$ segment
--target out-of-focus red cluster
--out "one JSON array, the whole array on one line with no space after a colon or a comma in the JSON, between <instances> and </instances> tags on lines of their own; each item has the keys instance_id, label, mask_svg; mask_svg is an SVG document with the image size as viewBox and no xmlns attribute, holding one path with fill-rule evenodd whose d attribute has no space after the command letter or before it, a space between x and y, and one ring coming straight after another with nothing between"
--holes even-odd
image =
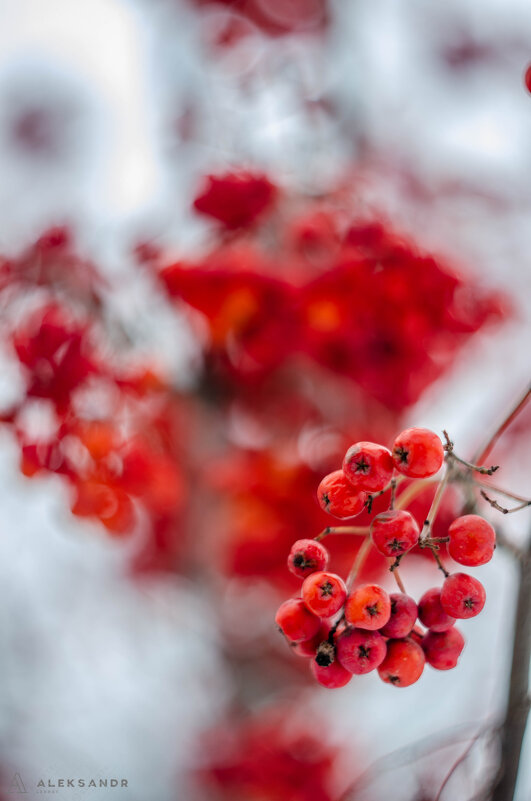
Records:
<instances>
[{"instance_id":1,"label":"out-of-focus red cluster","mask_svg":"<svg viewBox=\"0 0 531 801\"><path fill-rule=\"evenodd\" d=\"M199 6L226 8L249 19L265 33L275 36L291 33L322 32L327 26L329 19L329 5L328 0L193 0Z\"/></svg>"}]
</instances>

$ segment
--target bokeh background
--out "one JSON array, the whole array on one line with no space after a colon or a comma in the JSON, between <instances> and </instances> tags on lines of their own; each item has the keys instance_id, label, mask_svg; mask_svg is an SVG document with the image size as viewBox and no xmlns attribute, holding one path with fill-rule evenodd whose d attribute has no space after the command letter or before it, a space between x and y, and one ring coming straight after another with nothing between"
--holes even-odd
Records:
<instances>
[{"instance_id":1,"label":"bokeh background","mask_svg":"<svg viewBox=\"0 0 531 801\"><path fill-rule=\"evenodd\" d=\"M307 661L292 654L272 622L277 605L298 588L284 564L292 540L317 534L328 522L316 503L315 488L353 440L375 439L388 445L408 423L449 430L459 453L469 456L528 382L531 333L531 99L522 79L531 55L531 6L523 0L445 2L337 0L0 0L0 769L6 798L44 794L38 783L74 779L75 788L45 788L68 799L121 797L141 801L330 801L343 795L355 799L434 799L449 768L474 736L478 743L439 799L472 797L493 763L491 733L503 710L512 635L515 566L503 550L480 572L489 596L484 614L465 625L467 644L458 669L443 673L427 669L419 684L398 692L370 674L332 692L310 680ZM508 430L494 455L504 487L529 493L529 413ZM403 563L407 591L417 597L438 578L430 561L414 554ZM334 569L346 574L360 543L348 536L331 545ZM527 739L517 798L531 797L531 742ZM529 515L504 519L506 535L521 543L527 536ZM127 788L79 788L77 780L127 780ZM389 584L384 565L372 556L364 574ZM449 494L441 514L440 531L459 507L459 497ZM430 499L426 495L414 511L423 518Z\"/></svg>"}]
</instances>

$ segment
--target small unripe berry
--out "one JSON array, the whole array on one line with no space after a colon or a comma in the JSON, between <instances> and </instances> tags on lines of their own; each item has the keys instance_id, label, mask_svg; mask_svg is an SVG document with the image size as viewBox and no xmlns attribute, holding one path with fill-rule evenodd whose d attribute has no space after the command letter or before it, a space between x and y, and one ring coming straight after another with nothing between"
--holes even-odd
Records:
<instances>
[{"instance_id":1,"label":"small unripe berry","mask_svg":"<svg viewBox=\"0 0 531 801\"><path fill-rule=\"evenodd\" d=\"M365 674L377 668L385 658L386 652L386 642L378 631L369 631L357 629L347 629L338 639L336 645L336 655L341 664L350 672L357 675Z\"/></svg>"},{"instance_id":2,"label":"small unripe berry","mask_svg":"<svg viewBox=\"0 0 531 801\"><path fill-rule=\"evenodd\" d=\"M348 449L343 462L343 472L348 480L356 490L362 490L369 493L379 492L388 485L392 477L394 466L390 451L382 445L369 442L358 442Z\"/></svg>"},{"instance_id":3,"label":"small unripe berry","mask_svg":"<svg viewBox=\"0 0 531 801\"><path fill-rule=\"evenodd\" d=\"M391 604L389 596L385 590L378 585L368 584L354 589L347 599L345 606L345 617L348 623L359 628L369 630L376 630L381 628L388 622L391 612Z\"/></svg>"},{"instance_id":4,"label":"small unripe berry","mask_svg":"<svg viewBox=\"0 0 531 801\"><path fill-rule=\"evenodd\" d=\"M327 549L321 543L311 539L302 539L296 541L293 545L289 554L287 564L290 571L295 575L301 578L304 578L313 572L325 570L328 564L329 556Z\"/></svg>"},{"instance_id":5,"label":"small unripe berry","mask_svg":"<svg viewBox=\"0 0 531 801\"><path fill-rule=\"evenodd\" d=\"M330 689L342 687L346 685L352 678L352 674L341 665L338 660L334 660L330 665L326 666L319 665L314 658L311 662L311 670L316 680L322 685Z\"/></svg>"},{"instance_id":6,"label":"small unripe berry","mask_svg":"<svg viewBox=\"0 0 531 801\"><path fill-rule=\"evenodd\" d=\"M425 627L435 632L444 632L451 628L455 622L455 618L447 614L441 604L441 590L437 587L429 589L425 592L419 601L418 608L419 619Z\"/></svg>"},{"instance_id":7,"label":"small unripe berry","mask_svg":"<svg viewBox=\"0 0 531 801\"><path fill-rule=\"evenodd\" d=\"M427 429L421 428L412 428L404 430L396 439L392 451L393 458L396 469L405 476L416 478L423 478L431 476L438 472L444 460L444 449L441 441L437 434Z\"/></svg>"},{"instance_id":8,"label":"small unripe berry","mask_svg":"<svg viewBox=\"0 0 531 801\"><path fill-rule=\"evenodd\" d=\"M477 515L470 514L458 518L453 521L448 530L449 541L448 548L449 554L456 562L468 566L477 566L487 563L492 557L494 551L496 538L494 528L484 519Z\"/></svg>"},{"instance_id":9,"label":"small unripe berry","mask_svg":"<svg viewBox=\"0 0 531 801\"><path fill-rule=\"evenodd\" d=\"M401 593L390 593L391 609L391 615L388 622L383 627L380 631L383 636L395 639L407 637L410 634L415 624L418 613L417 605L411 597Z\"/></svg>"},{"instance_id":10,"label":"small unripe berry","mask_svg":"<svg viewBox=\"0 0 531 801\"><path fill-rule=\"evenodd\" d=\"M299 642L311 639L316 635L320 627L321 623L320 619L309 610L301 599L290 599L281 604L276 614L275 620L277 624L288 639L294 642Z\"/></svg>"},{"instance_id":11,"label":"small unripe berry","mask_svg":"<svg viewBox=\"0 0 531 801\"><path fill-rule=\"evenodd\" d=\"M425 662L425 657L422 648L411 638L405 639L388 640L386 657L378 669L379 676L385 682L398 687L406 687L416 682L422 674Z\"/></svg>"},{"instance_id":12,"label":"small unripe berry","mask_svg":"<svg viewBox=\"0 0 531 801\"><path fill-rule=\"evenodd\" d=\"M319 485L317 492L318 501L322 509L328 513L340 519L345 519L353 517L359 514L363 510L367 497L367 493L355 489L352 485L346 478L342 470L337 470L325 476Z\"/></svg>"},{"instance_id":13,"label":"small unripe berry","mask_svg":"<svg viewBox=\"0 0 531 801\"><path fill-rule=\"evenodd\" d=\"M397 557L407 552L417 544L419 537L419 528L417 522L409 512L402 510L391 510L377 515L371 523L371 538L378 551L387 557Z\"/></svg>"},{"instance_id":14,"label":"small unripe berry","mask_svg":"<svg viewBox=\"0 0 531 801\"><path fill-rule=\"evenodd\" d=\"M421 643L427 662L436 669L441 670L446 670L454 668L457 664L458 659L464 647L465 642L462 634L456 628L452 628L447 631L439 633L430 631L425 635Z\"/></svg>"},{"instance_id":15,"label":"small unripe berry","mask_svg":"<svg viewBox=\"0 0 531 801\"><path fill-rule=\"evenodd\" d=\"M470 575L462 573L455 573L446 578L442 588L440 598L443 609L450 615L459 619L464 619L473 617L480 613L484 606L486 597L485 589L479 581Z\"/></svg>"},{"instance_id":16,"label":"small unripe berry","mask_svg":"<svg viewBox=\"0 0 531 801\"><path fill-rule=\"evenodd\" d=\"M344 582L338 575L328 572L318 572L310 575L304 580L301 593L303 600L309 610L320 617L330 617L340 610L344 603L347 595L347 590Z\"/></svg>"}]
</instances>

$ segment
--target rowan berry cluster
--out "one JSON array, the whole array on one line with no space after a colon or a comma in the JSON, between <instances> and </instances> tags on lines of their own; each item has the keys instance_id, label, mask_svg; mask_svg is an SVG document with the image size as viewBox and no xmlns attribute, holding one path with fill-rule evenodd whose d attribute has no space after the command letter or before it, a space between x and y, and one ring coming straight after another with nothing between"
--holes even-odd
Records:
<instances>
[{"instance_id":1,"label":"rowan berry cluster","mask_svg":"<svg viewBox=\"0 0 531 801\"><path fill-rule=\"evenodd\" d=\"M458 563L467 566L483 565L492 558L496 538L494 528L481 516L469 514L456 518L449 527L447 537L433 539L430 530L449 475L440 482L430 511L422 529L409 511L398 507L406 493L395 499L396 485L406 479L424 480L438 473L445 459L456 459L451 442L445 446L436 434L426 429L414 428L403 431L397 438L391 450L373 442L358 442L348 449L341 469L326 476L320 483L317 494L322 509L341 519L354 517L366 507L370 510L374 496L390 492L389 509L373 518L347 581L328 570L329 553L320 540L332 533L362 533L353 527L327 528L314 539L301 539L294 543L288 557L288 569L303 580L300 597L285 601L277 611L276 622L297 654L311 658L311 669L316 681L329 688L344 687L354 676L376 670L383 681L398 687L408 687L420 678L426 662L437 670L454 668L464 646L464 637L454 626L456 620L475 617L485 607L485 590L477 579L463 572L449 573L442 564L438 552L441 541L447 543L449 555ZM442 587L429 588L417 602L407 595L398 571L399 560L416 546L430 549L445 577ZM401 592L389 593L377 584L358 584L357 579L363 559L372 546L387 558Z\"/></svg>"}]
</instances>

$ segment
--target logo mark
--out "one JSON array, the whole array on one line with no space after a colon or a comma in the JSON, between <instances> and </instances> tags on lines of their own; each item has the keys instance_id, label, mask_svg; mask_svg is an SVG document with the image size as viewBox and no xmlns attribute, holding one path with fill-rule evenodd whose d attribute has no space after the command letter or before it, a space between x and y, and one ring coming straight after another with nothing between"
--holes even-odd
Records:
<instances>
[{"instance_id":1,"label":"logo mark","mask_svg":"<svg viewBox=\"0 0 531 801\"><path fill-rule=\"evenodd\" d=\"M9 786L9 792L14 793L27 793L25 786L19 773L15 773L11 782Z\"/></svg>"}]
</instances>

